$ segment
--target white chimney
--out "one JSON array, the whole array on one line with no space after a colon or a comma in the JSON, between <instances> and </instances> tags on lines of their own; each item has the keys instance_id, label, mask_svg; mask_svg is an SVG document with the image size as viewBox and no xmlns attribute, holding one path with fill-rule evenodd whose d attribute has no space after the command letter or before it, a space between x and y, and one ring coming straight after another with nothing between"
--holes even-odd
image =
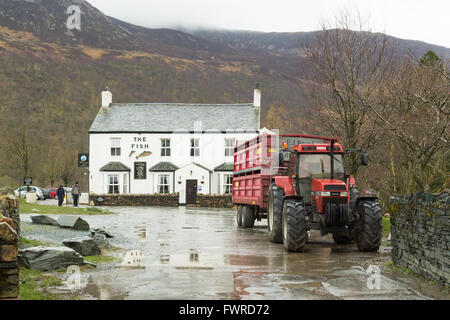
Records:
<instances>
[{"instance_id":1,"label":"white chimney","mask_svg":"<svg viewBox=\"0 0 450 320\"><path fill-rule=\"evenodd\" d=\"M258 130L260 129L261 123L261 92L259 83L257 83L254 92L254 100L253 105L254 109L258 112Z\"/></svg>"},{"instance_id":2,"label":"white chimney","mask_svg":"<svg viewBox=\"0 0 450 320\"><path fill-rule=\"evenodd\" d=\"M112 93L110 92L108 87L106 87L102 92L102 107L109 107L111 105L112 101Z\"/></svg>"},{"instance_id":3,"label":"white chimney","mask_svg":"<svg viewBox=\"0 0 450 320\"><path fill-rule=\"evenodd\" d=\"M255 108L260 108L261 106L261 92L259 83L255 85L257 86L256 87L254 91L254 102L253 104Z\"/></svg>"}]
</instances>

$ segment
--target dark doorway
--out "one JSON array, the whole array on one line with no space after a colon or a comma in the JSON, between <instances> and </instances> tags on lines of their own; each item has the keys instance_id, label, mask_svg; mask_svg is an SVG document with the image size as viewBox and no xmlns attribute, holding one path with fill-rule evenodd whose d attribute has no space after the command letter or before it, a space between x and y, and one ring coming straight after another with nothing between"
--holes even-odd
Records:
<instances>
[{"instance_id":1,"label":"dark doorway","mask_svg":"<svg viewBox=\"0 0 450 320\"><path fill-rule=\"evenodd\" d=\"M186 180L186 204L196 204L197 200L197 180Z\"/></svg>"}]
</instances>

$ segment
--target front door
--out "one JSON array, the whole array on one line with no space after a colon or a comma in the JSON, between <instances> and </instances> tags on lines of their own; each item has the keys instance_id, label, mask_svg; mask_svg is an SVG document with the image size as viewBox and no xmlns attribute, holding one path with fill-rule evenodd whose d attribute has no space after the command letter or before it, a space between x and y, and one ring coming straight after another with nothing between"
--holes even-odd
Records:
<instances>
[{"instance_id":1,"label":"front door","mask_svg":"<svg viewBox=\"0 0 450 320\"><path fill-rule=\"evenodd\" d=\"M197 180L186 180L186 204L196 204L197 200Z\"/></svg>"}]
</instances>

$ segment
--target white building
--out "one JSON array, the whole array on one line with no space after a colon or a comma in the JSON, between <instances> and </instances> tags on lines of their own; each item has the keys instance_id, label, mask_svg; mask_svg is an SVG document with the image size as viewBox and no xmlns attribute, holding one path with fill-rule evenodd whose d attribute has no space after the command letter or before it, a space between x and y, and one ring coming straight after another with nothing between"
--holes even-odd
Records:
<instances>
[{"instance_id":1,"label":"white building","mask_svg":"<svg viewBox=\"0 0 450 320\"><path fill-rule=\"evenodd\" d=\"M167 103L121 104L112 103L112 93L106 88L102 93L102 105L89 131L89 192L96 194L109 194L113 193L132 194L180 193L180 204L195 203L197 194L219 194L230 193L233 167L233 148L237 141L246 140L255 136L260 128L260 108L261 94L258 86L254 93L254 102L246 104L175 104Z\"/></svg>"}]
</instances>

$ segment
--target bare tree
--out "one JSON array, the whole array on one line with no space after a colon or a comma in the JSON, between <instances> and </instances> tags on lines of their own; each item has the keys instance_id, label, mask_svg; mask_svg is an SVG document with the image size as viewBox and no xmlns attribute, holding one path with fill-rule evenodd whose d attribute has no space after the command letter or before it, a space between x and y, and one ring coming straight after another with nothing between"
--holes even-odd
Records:
<instances>
[{"instance_id":1,"label":"bare tree","mask_svg":"<svg viewBox=\"0 0 450 320\"><path fill-rule=\"evenodd\" d=\"M370 150L382 139L383 133L379 126L379 120L373 113L369 106L383 106L379 101L379 89L389 75L390 68L393 58L394 44L389 42L385 34L371 32L370 28L360 15L343 12L336 16L335 24L331 25L324 24L314 40L305 46L304 51L309 61L315 76L315 80L319 85L319 93L318 97L321 101L318 114L328 132L340 137L345 147L351 149L360 148L366 151ZM352 173L356 174L359 168L359 160L357 154L348 154L347 162Z\"/></svg>"},{"instance_id":2,"label":"bare tree","mask_svg":"<svg viewBox=\"0 0 450 320\"><path fill-rule=\"evenodd\" d=\"M61 153L58 158L59 168L59 177L63 182L64 186L67 187L74 175L76 166L75 161L76 163L76 157L70 153Z\"/></svg>"},{"instance_id":3,"label":"bare tree","mask_svg":"<svg viewBox=\"0 0 450 320\"><path fill-rule=\"evenodd\" d=\"M31 169L31 160L34 149L28 135L28 128L25 123L22 128L19 136L12 139L8 144L8 146L11 152L19 161L22 172L24 177L28 177L30 173Z\"/></svg>"}]
</instances>

